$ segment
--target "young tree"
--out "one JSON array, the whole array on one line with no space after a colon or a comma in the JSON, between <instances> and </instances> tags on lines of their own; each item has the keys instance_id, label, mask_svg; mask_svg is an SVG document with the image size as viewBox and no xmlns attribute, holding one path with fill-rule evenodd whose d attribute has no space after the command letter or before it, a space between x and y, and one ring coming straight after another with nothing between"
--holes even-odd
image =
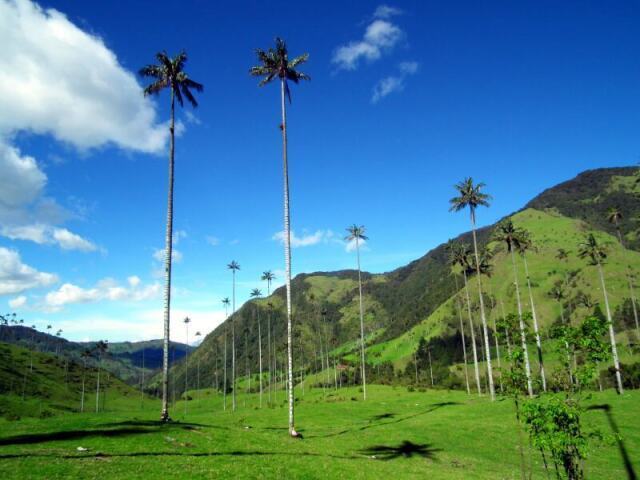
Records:
<instances>
[{"instance_id":1,"label":"young tree","mask_svg":"<svg viewBox=\"0 0 640 480\"><path fill-rule=\"evenodd\" d=\"M300 80L310 80L309 76L295 69L308 60L308 54L306 53L289 61L287 46L282 39L276 37L275 48L271 48L267 51L257 49L256 54L260 64L251 68L249 73L253 76L263 77L258 86L264 86L276 79L280 80L282 122L280 126L282 132L283 152L284 206L284 233L286 299L287 309L287 338L289 409L289 433L293 438L298 436L294 426L293 368L292 337L291 273L290 226L289 191L288 157L287 146L287 124L285 95L291 100L288 81L298 84Z\"/></svg>"},{"instance_id":2,"label":"young tree","mask_svg":"<svg viewBox=\"0 0 640 480\"><path fill-rule=\"evenodd\" d=\"M527 342L524 323L521 299L514 252L518 248L521 238L521 232L515 228L511 220L505 220L499 224L494 234L494 240L506 243L508 251L511 257L514 279L520 331L524 369L526 376L528 393L531 398L533 395L533 388L531 376L531 368L528 353Z\"/></svg>"},{"instance_id":3,"label":"young tree","mask_svg":"<svg viewBox=\"0 0 640 480\"><path fill-rule=\"evenodd\" d=\"M166 88L170 89L170 99L171 113L169 131L170 135L167 222L165 244L165 280L164 303L164 333L163 356L162 406L161 421L170 421L168 410L169 330L170 322L171 278L173 233L173 203L174 181L175 125L175 99L182 108L184 96L194 108L198 105L192 91L202 92L203 85L190 79L184 69L188 54L182 52L172 58L168 56L166 52L160 52L155 55L158 63L145 66L139 71L140 75L151 79L152 83L144 88L144 96L155 95Z\"/></svg>"},{"instance_id":4,"label":"young tree","mask_svg":"<svg viewBox=\"0 0 640 480\"><path fill-rule=\"evenodd\" d=\"M483 183L474 184L472 178L469 177L454 186L459 195L450 199L451 211L460 211L468 207L470 212L470 216L472 227L472 231L475 263L477 267L477 280L480 309L485 349L487 353L487 372L491 399L495 401L495 392L491 362L490 347L481 280L480 264L477 241L476 228L476 211L477 207L482 206L488 207L491 196L481 191L486 185Z\"/></svg>"},{"instance_id":5,"label":"young tree","mask_svg":"<svg viewBox=\"0 0 640 480\"><path fill-rule=\"evenodd\" d=\"M360 258L360 243L368 240L368 238L365 234L365 227L354 224L347 228L348 235L345 238L346 241L355 243L355 247L357 258L358 281L359 295L360 336L361 364L361 375L363 390L363 397L366 401L366 379L365 348L364 325L364 313L362 289L361 269Z\"/></svg>"},{"instance_id":6,"label":"young tree","mask_svg":"<svg viewBox=\"0 0 640 480\"><path fill-rule=\"evenodd\" d=\"M595 237L591 232L579 246L578 256L582 259L588 258L590 265L597 267L605 303L605 307L608 324L612 355L614 364L618 394L624 393L623 388L614 329L605 282L602 265L607 256L606 249L600 245Z\"/></svg>"},{"instance_id":7,"label":"young tree","mask_svg":"<svg viewBox=\"0 0 640 480\"><path fill-rule=\"evenodd\" d=\"M86 349L82 352L81 357L83 361L83 372L82 379L81 398L80 413L84 412L85 388L86 371L87 361L91 356L92 354L91 350Z\"/></svg>"},{"instance_id":8,"label":"young tree","mask_svg":"<svg viewBox=\"0 0 640 480\"><path fill-rule=\"evenodd\" d=\"M235 359L236 355L235 342L235 323L236 301L236 272L240 270L240 265L234 260L226 267L232 271L233 282L232 299L232 318L231 322L232 328L232 395L232 411L236 411L236 372Z\"/></svg>"}]
</instances>

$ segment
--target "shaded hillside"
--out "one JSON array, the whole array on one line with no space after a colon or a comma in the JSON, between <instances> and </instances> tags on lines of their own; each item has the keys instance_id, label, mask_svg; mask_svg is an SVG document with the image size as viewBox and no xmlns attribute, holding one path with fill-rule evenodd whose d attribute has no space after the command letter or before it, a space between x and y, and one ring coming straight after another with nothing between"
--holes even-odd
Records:
<instances>
[{"instance_id":1,"label":"shaded hillside","mask_svg":"<svg viewBox=\"0 0 640 480\"><path fill-rule=\"evenodd\" d=\"M534 300L541 305L539 314L542 330L548 330L560 314L547 294L553 285L570 272L573 280L568 292L574 305L572 311L575 318L592 310L578 308L578 297L583 294L591 295L593 303L598 301L598 287L593 271L575 257L577 246L587 232L594 230L612 231L606 220L606 210L623 199L627 200L625 215L630 218L640 211L630 199L636 197L640 191L633 176L635 168L589 171L570 181L548 190L532 201L539 209L528 208L514 215L514 223L531 231L537 251L529 254ZM446 345L453 345L459 322L453 308L453 295L456 291L455 280L447 263L446 246L442 244L408 265L384 274L363 274L364 285L365 325L369 363L390 362L401 369L410 360L420 338L440 339ZM300 274L292 281L296 364L318 365L319 352L330 350L344 361L357 365L356 349L359 332L357 273L352 271ZM199 366L208 385L214 383L216 370L220 383L223 351L223 338L226 330L230 357L230 321L235 321L238 377L250 371L255 373L258 367L258 341L257 314L262 320L264 363L268 354L266 339L266 320L271 311L273 346L279 364L283 361L286 345L286 326L284 320L284 288L279 288L270 298L247 302L230 319L208 335L191 357L190 366ZM516 311L512 274L502 246L490 245L495 251L494 274L486 292L492 320L498 315L498 298L506 313ZM623 304L629 293L625 289L624 273L628 259L615 238L603 232L597 235L611 250L607 274L611 287L611 300L614 309ZM174 367L171 377L180 391L184 387L184 361ZM571 260L560 266L555 257L558 247L572 252ZM480 229L478 237L481 246L489 241L493 225ZM624 234L629 241L636 237L631 221ZM459 236L457 240L471 243L470 232ZM576 192L577 204L585 207L575 208L572 203L572 192ZM632 267L640 272L640 264L633 256ZM457 361L457 354L446 357ZM523 290L523 302L529 298Z\"/></svg>"},{"instance_id":2,"label":"shaded hillside","mask_svg":"<svg viewBox=\"0 0 640 480\"><path fill-rule=\"evenodd\" d=\"M89 365L85 370L81 362L53 354L29 350L16 345L0 342L0 415L12 419L27 416L46 417L63 413L78 412L80 408L83 377L85 385L85 411L96 411L96 386L98 369ZM142 396L137 390L126 384L106 370L101 370L101 391L99 402L100 410L130 410L134 405L139 408Z\"/></svg>"},{"instance_id":3,"label":"shaded hillside","mask_svg":"<svg viewBox=\"0 0 640 480\"><path fill-rule=\"evenodd\" d=\"M109 343L109 348L103 360L103 368L130 384L137 384L141 376L143 360L144 356L144 365L145 375L150 376L154 370L160 368L162 360L162 340L153 340L140 342L117 342ZM95 342L72 342L60 337L26 327L22 325L0 325L0 342L6 342L36 351L69 357L75 361L80 363L82 353L86 350L92 350L95 346ZM170 358L171 362L177 361L184 357L187 350L194 349L178 342L171 342L172 354ZM97 361L95 357L90 357L88 363L95 366Z\"/></svg>"}]
</instances>

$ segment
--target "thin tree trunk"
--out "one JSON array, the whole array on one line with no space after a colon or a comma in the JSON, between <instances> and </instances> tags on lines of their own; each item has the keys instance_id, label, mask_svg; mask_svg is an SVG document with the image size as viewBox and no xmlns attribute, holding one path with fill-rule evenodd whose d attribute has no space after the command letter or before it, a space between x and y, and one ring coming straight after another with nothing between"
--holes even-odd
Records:
<instances>
[{"instance_id":1,"label":"thin tree trunk","mask_svg":"<svg viewBox=\"0 0 640 480\"><path fill-rule=\"evenodd\" d=\"M366 380L365 357L365 348L364 325L364 320L363 316L364 312L363 305L361 272L360 260L359 240L356 235L356 246L357 258L358 274L359 296L360 331L361 335L361 376L363 388L363 397L366 401Z\"/></svg>"},{"instance_id":2,"label":"thin tree trunk","mask_svg":"<svg viewBox=\"0 0 640 480\"><path fill-rule=\"evenodd\" d=\"M235 330L235 319L236 303L235 280L235 268L232 271L233 280L232 291L232 319L231 323L232 327L232 390L232 411L235 412L236 410L236 367Z\"/></svg>"},{"instance_id":3,"label":"thin tree trunk","mask_svg":"<svg viewBox=\"0 0 640 480\"><path fill-rule=\"evenodd\" d=\"M168 408L169 357L170 325L171 276L172 260L173 199L174 183L174 155L175 151L174 138L175 114L175 105L174 92L172 87L171 94L170 144L169 164L167 220L166 230L165 253L165 280L164 303L164 324L163 357L162 392L162 404L161 421L166 422L170 420Z\"/></svg>"},{"instance_id":4,"label":"thin tree trunk","mask_svg":"<svg viewBox=\"0 0 640 480\"><path fill-rule=\"evenodd\" d=\"M81 401L80 412L82 413L84 412L84 408L85 388L86 366L86 358L84 358L83 361L83 369L82 384L81 397Z\"/></svg>"},{"instance_id":5,"label":"thin tree trunk","mask_svg":"<svg viewBox=\"0 0 640 480\"><path fill-rule=\"evenodd\" d=\"M184 413L186 418L187 412L187 406L188 400L187 402L188 392L188 358L189 354L188 347L188 323L185 323L186 333L186 338L185 361L185 381L184 404Z\"/></svg>"},{"instance_id":6,"label":"thin tree trunk","mask_svg":"<svg viewBox=\"0 0 640 480\"><path fill-rule=\"evenodd\" d=\"M431 357L430 350L428 347L428 351L429 367L430 371L431 383L432 389L434 386L434 379L433 375L432 362Z\"/></svg>"},{"instance_id":7,"label":"thin tree trunk","mask_svg":"<svg viewBox=\"0 0 640 480\"><path fill-rule=\"evenodd\" d=\"M533 298L530 277L526 257L526 253L522 255L524 265L527 284L534 330L539 364L539 369L541 377L543 392L547 391L546 379L544 367L542 349L538 326L537 317L534 300Z\"/></svg>"},{"instance_id":8,"label":"thin tree trunk","mask_svg":"<svg viewBox=\"0 0 640 480\"><path fill-rule=\"evenodd\" d=\"M470 396L470 389L468 371L467 359L466 346L466 342L464 334L464 328L462 315L459 296L458 295L458 284L457 277L454 273L454 277L456 288L456 304L460 325L460 333L462 342L464 363L464 368L465 380L467 392Z\"/></svg>"},{"instance_id":9,"label":"thin tree trunk","mask_svg":"<svg viewBox=\"0 0 640 480\"><path fill-rule=\"evenodd\" d=\"M607 317L609 328L610 339L612 351L612 355L614 364L617 386L619 395L624 393L620 370L620 367L614 330L607 292L606 289L603 271L601 263L598 262L597 266L599 274L604 298Z\"/></svg>"},{"instance_id":10,"label":"thin tree trunk","mask_svg":"<svg viewBox=\"0 0 640 480\"><path fill-rule=\"evenodd\" d=\"M291 436L298 436L294 424L293 368L292 367L293 360L292 347L292 316L291 293L291 262L290 239L290 219L289 196L288 158L287 149L287 130L286 115L285 92L285 79L281 78L281 85L282 128L283 152L284 202L285 258L285 270L287 317L287 332L288 390L289 418L289 432Z\"/></svg>"},{"instance_id":11,"label":"thin tree trunk","mask_svg":"<svg viewBox=\"0 0 640 480\"><path fill-rule=\"evenodd\" d=\"M269 403L270 406L272 402L272 374L273 370L272 366L272 362L271 333L271 308L269 308L268 316L267 321L268 319L268 327L267 331L268 341L268 363L269 367L268 371L269 371L268 375Z\"/></svg>"},{"instance_id":12,"label":"thin tree trunk","mask_svg":"<svg viewBox=\"0 0 640 480\"><path fill-rule=\"evenodd\" d=\"M260 311L256 306L257 314L258 327L259 339L259 386L260 390L259 397L259 407L262 408L263 384L262 360L262 343L261 332Z\"/></svg>"},{"instance_id":13,"label":"thin tree trunk","mask_svg":"<svg viewBox=\"0 0 640 480\"><path fill-rule=\"evenodd\" d=\"M98 366L97 378L96 389L96 413L98 413L99 409L99 402L100 382L100 373L101 359L99 359Z\"/></svg>"},{"instance_id":14,"label":"thin tree trunk","mask_svg":"<svg viewBox=\"0 0 640 480\"><path fill-rule=\"evenodd\" d=\"M464 287L465 288L468 317L470 327L472 350L474 362L474 370L478 393L478 395L482 395L482 391L481 387L479 370L477 353L475 337L471 308L470 297L467 278L466 273L463 268Z\"/></svg>"},{"instance_id":15,"label":"thin tree trunk","mask_svg":"<svg viewBox=\"0 0 640 480\"><path fill-rule=\"evenodd\" d=\"M475 217L473 210L471 211L472 229L474 252L476 263L476 268L478 291L480 304L481 318L486 354L487 368L489 387L491 399L495 401L495 393L492 368L491 363L490 345L489 341L487 324L486 320L483 295L482 292L482 284L480 276L481 276L476 234Z\"/></svg>"},{"instance_id":16,"label":"thin tree trunk","mask_svg":"<svg viewBox=\"0 0 640 480\"><path fill-rule=\"evenodd\" d=\"M489 293L491 300L491 312L490 316L494 333L494 341L496 349L496 356L498 368L500 375L498 376L500 392L503 393L502 374L501 359L496 323L495 316L494 312L496 308L495 298L491 287L491 283L489 281L489 288L488 286Z\"/></svg>"},{"instance_id":17,"label":"thin tree trunk","mask_svg":"<svg viewBox=\"0 0 640 480\"><path fill-rule=\"evenodd\" d=\"M521 341L524 354L525 366L525 371L527 379L527 383L528 393L530 397L533 397L533 389L531 375L531 371L528 353L524 323L523 319L522 306L520 296L519 284L517 276L517 272L514 253L511 245L509 248L514 274L514 282L516 293L517 305L518 309L519 325L521 337Z\"/></svg>"},{"instance_id":18,"label":"thin tree trunk","mask_svg":"<svg viewBox=\"0 0 640 480\"><path fill-rule=\"evenodd\" d=\"M224 362L223 385L223 410L227 411L226 410L227 402L227 367L228 363L227 356L227 334L226 332L229 325L225 326L224 339Z\"/></svg>"}]
</instances>

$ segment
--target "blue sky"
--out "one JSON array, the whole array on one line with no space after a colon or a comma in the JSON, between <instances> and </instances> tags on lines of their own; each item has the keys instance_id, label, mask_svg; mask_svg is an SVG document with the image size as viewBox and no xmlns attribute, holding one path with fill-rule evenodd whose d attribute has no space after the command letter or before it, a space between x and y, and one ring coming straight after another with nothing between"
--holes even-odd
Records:
<instances>
[{"instance_id":1,"label":"blue sky","mask_svg":"<svg viewBox=\"0 0 640 480\"><path fill-rule=\"evenodd\" d=\"M282 281L283 252L275 236L282 228L282 196L279 91L274 84L260 89L246 71L255 63L254 47L268 48L277 34L286 39L292 55L309 52L310 59L304 70L313 80L292 88L293 102L289 110L290 160L293 229L299 244L293 251L293 273L352 268L356 260L342 240L348 224L365 224L370 238L362 259L364 270L384 272L405 264L468 228L468 216L447 212L453 184L468 175L485 182L494 199L492 208L478 212L481 225L514 211L542 190L589 168L637 164L640 158L640 64L637 2L244 2L185 1L180 3L110 2L0 0L0 67L0 303L39 328L51 324L73 340L139 340L161 336L162 280L156 255L163 246L166 212L168 95L144 100L139 91L144 82L134 74L160 50L189 52L188 74L206 86L198 108L178 112L181 125L176 151L175 224L179 256L174 267L173 337L184 341L181 319L188 314L195 320L191 331L209 332L225 317L219 299L231 295L231 276L225 267L233 259L239 262L238 304L246 300L251 289L260 286L259 273L271 268Z\"/></svg>"}]
</instances>

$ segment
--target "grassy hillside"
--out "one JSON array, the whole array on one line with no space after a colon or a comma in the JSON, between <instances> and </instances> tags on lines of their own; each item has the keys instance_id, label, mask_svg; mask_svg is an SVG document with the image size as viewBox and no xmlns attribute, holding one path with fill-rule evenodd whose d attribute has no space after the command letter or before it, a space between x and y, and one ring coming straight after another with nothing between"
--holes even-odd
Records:
<instances>
[{"instance_id":1,"label":"grassy hillside","mask_svg":"<svg viewBox=\"0 0 640 480\"><path fill-rule=\"evenodd\" d=\"M518 439L513 403L509 401L490 402L485 398L470 397L461 392L432 391L410 393L404 388L371 386L367 402L358 401L359 393L354 387L324 396L321 389L298 391L297 424L305 439L291 439L286 434L287 411L284 401L278 407L257 409L257 395L239 398L239 409L235 414L221 411L221 397L202 392L201 400L188 401L188 412L184 417L184 403L178 403L171 413L177 422L160 425L154 409L132 414L68 415L53 420L29 419L19 422L0 421L0 472L4 478L145 478L165 476L170 472L171 478L327 478L352 479L397 478L426 478L438 480L497 479L520 478ZM584 465L587 479L626 478L621 449L631 456L631 468L640 469L637 454L640 449L640 425L637 413L640 403L640 392L631 392L620 397L608 391L594 394L589 403L593 405L610 405L612 424L601 410L586 411L582 427L589 434L589 456ZM547 478L541 457L525 440L525 464L533 479Z\"/></svg>"},{"instance_id":2,"label":"grassy hillside","mask_svg":"<svg viewBox=\"0 0 640 480\"><path fill-rule=\"evenodd\" d=\"M126 382L135 385L139 384L142 374L143 363L146 378L151 377L154 371L160 368L162 360L162 340L151 340L138 342L117 342L109 343L109 349L103 359L102 367ZM61 337L38 331L22 325L0 325L0 341L17 345L26 348L58 355L64 355L80 363L82 353L86 350L92 350L95 346L96 342L73 342ZM171 351L170 364L181 359L190 351L194 348L177 342L171 342ZM92 357L87 360L90 365L96 366L97 360Z\"/></svg>"},{"instance_id":3,"label":"grassy hillside","mask_svg":"<svg viewBox=\"0 0 640 480\"><path fill-rule=\"evenodd\" d=\"M560 315L559 305L547 295L554 284L569 278L565 315L575 322L591 312L602 299L596 270L576 256L578 245L587 233L594 231L598 240L607 246L609 254L605 270L612 308L618 311L629 296L625 273L628 265L636 276L640 269L639 252L621 248L606 220L606 209L620 203L626 218L622 226L625 237L633 248L638 226L630 220L640 212L640 185L635 182L635 168L592 170L544 192L511 218L517 226L530 232L536 248L528 257L534 299L544 339ZM447 261L447 252L443 244L406 266L384 274L363 274L364 285L365 327L368 348L367 361L374 365L390 363L398 370L403 371L416 349L420 338L430 339L437 354L434 361L451 367L462 360L455 296L461 286L461 279L455 280ZM320 368L320 353L329 350L342 362L351 363L356 369L359 328L357 274L353 271L300 274L292 282L295 327L296 363L312 369ZM237 367L239 377L258 370L258 314L262 322L263 340L263 362L267 362L266 319L270 316L272 328L272 348L279 364L284 360L286 332L284 309L284 288L279 288L267 299L248 302L232 317L236 328ZM493 275L485 281L490 323L503 313L516 312L511 264L503 246L490 243L493 225L479 229L478 235L480 246L488 245L495 253ZM192 367L199 364L209 386L222 377L223 338L226 330L230 348L230 319L208 335L191 357ZM518 255L517 265L524 311L530 310L522 260ZM174 366L172 377L179 392L185 385L185 361ZM626 318L621 321L619 340L622 344L637 341L629 327L627 311ZM565 262L555 258L559 247L569 251L571 255ZM472 307L477 310L477 296L473 280L471 291ZM471 243L470 233L459 235L457 240ZM474 321L478 322L479 313L474 311ZM616 317L625 317L619 310Z\"/></svg>"},{"instance_id":4,"label":"grassy hillside","mask_svg":"<svg viewBox=\"0 0 640 480\"><path fill-rule=\"evenodd\" d=\"M96 386L98 369L90 366L85 370L81 364L70 358L30 350L14 345L0 342L0 415L8 418L31 417L45 417L79 411L80 407L83 376L85 380L85 411L96 411ZM142 399L139 391L131 387L106 370L101 370L101 394L99 400L100 410L115 411L131 410L140 408ZM149 403L148 398L143 401Z\"/></svg>"}]
</instances>

